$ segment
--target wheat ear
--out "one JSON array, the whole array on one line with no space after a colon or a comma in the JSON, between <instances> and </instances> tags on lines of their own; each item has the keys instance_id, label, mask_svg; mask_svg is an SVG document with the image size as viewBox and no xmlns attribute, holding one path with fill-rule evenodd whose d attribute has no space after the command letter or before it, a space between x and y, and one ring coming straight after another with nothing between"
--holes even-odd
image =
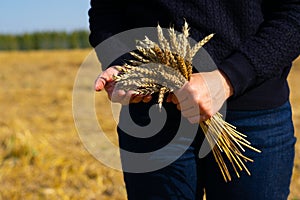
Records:
<instances>
[{"instance_id":1,"label":"wheat ear","mask_svg":"<svg viewBox=\"0 0 300 200\"><path fill-rule=\"evenodd\" d=\"M119 68L120 73L114 77L117 83L116 86L122 89L129 90L133 90L140 94L149 94L158 93L158 104L161 109L164 97L167 92L172 92L180 88L189 80L192 73L192 62L193 58L200 48L208 42L215 34L210 34L192 47L188 42L189 30L187 23L185 23L182 30L182 34L177 35L173 27L168 30L170 41L166 39L160 26L157 27L159 44L152 41L147 37L142 41L137 42L137 48L140 54L132 53L137 61L130 61L131 64L127 64L123 67ZM246 135L238 132L234 126L224 121L220 113L217 113L209 119L199 123L211 148L215 159L223 177L226 182L232 179L223 156L224 154L238 177L240 177L239 172L245 170L249 176L250 172L244 163L248 161L252 162L254 161L241 153L245 151L244 147L257 152L262 152L251 146L250 142L246 140Z\"/></svg>"}]
</instances>

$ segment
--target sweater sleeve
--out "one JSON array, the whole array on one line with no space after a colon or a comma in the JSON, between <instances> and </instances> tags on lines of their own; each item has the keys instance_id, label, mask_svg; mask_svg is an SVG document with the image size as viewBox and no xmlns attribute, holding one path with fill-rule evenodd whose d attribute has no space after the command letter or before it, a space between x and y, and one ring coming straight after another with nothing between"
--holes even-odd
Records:
<instances>
[{"instance_id":1,"label":"sweater sleeve","mask_svg":"<svg viewBox=\"0 0 300 200\"><path fill-rule=\"evenodd\" d=\"M266 80L280 77L286 67L290 67L293 61L300 54L300 0L269 0L263 2L263 8L264 20L256 34L248 38L243 42L238 50L232 54L217 67L227 75L234 89L234 96L238 96L244 93L248 89Z\"/></svg>"},{"instance_id":2,"label":"sweater sleeve","mask_svg":"<svg viewBox=\"0 0 300 200\"><path fill-rule=\"evenodd\" d=\"M127 15L124 15L125 1L107 0L90 0L90 8L88 12L89 18L89 26L90 30L89 41L91 45L94 49L97 55L100 62L101 58L101 54L100 49L96 47L102 42L112 36L120 32L125 30L123 22ZM132 59L130 54L127 53L118 58L117 58L106 66L102 66L102 71L109 67L115 65L124 65L124 60L128 59Z\"/></svg>"},{"instance_id":3,"label":"sweater sleeve","mask_svg":"<svg viewBox=\"0 0 300 200\"><path fill-rule=\"evenodd\" d=\"M92 47L95 47L100 43L109 37L119 32L120 32L122 24L122 8L125 6L123 5L125 1L105 0L91 0L90 3L90 8L88 12L89 18L89 26L90 30L89 41Z\"/></svg>"}]
</instances>

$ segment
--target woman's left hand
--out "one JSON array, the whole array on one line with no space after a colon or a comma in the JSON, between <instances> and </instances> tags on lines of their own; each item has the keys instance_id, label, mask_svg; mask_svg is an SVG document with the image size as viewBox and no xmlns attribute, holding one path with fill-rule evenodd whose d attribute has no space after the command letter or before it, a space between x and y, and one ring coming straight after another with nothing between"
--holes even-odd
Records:
<instances>
[{"instance_id":1,"label":"woman's left hand","mask_svg":"<svg viewBox=\"0 0 300 200\"><path fill-rule=\"evenodd\" d=\"M191 75L190 81L185 84L182 88L169 95L167 99L168 102L172 102L177 105L177 109L181 110L183 116L187 118L191 123L198 123L204 121L208 119L218 112L226 100L233 94L233 90L231 85L227 77L222 73L218 70L215 70L211 72L196 73Z\"/></svg>"}]
</instances>

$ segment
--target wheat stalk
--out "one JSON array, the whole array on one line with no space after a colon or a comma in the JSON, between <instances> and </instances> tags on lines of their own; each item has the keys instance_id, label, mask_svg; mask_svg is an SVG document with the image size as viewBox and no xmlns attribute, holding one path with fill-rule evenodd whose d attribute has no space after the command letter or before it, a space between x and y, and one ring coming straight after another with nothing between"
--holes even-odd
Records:
<instances>
[{"instance_id":1,"label":"wheat stalk","mask_svg":"<svg viewBox=\"0 0 300 200\"><path fill-rule=\"evenodd\" d=\"M160 26L157 27L158 40L158 44L146 37L141 41L137 41L137 47L138 53L130 52L135 59L130 61L122 67L117 68L120 73L114 77L117 88L125 90L133 90L142 95L150 95L154 93L158 93L158 100L159 108L161 108L165 94L181 88L189 80L192 73L192 60L195 55L215 34L210 34L192 47L188 41L189 33L189 27L185 21L181 34L177 35L173 28L168 29L169 37L169 41L164 37L163 32ZM217 113L209 119L199 123L211 148L215 159L219 167L223 177L226 182L231 180L231 176L224 160L222 154L226 156L237 176L240 178L239 171L245 170L250 176L250 172L244 163L248 161L253 162L253 160L241 154L246 150L242 147L246 147L257 152L261 151L251 146L250 142L245 139L246 135L238 132L234 126L224 121L220 113Z\"/></svg>"}]
</instances>

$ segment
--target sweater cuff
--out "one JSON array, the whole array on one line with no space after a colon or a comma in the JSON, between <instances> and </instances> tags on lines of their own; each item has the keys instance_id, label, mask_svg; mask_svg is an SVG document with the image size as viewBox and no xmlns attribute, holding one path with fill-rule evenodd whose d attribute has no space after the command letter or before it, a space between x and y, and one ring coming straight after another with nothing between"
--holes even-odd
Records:
<instances>
[{"instance_id":1,"label":"sweater cuff","mask_svg":"<svg viewBox=\"0 0 300 200\"><path fill-rule=\"evenodd\" d=\"M225 60L219 65L218 64L218 69L222 71L228 78L233 88L233 98L241 95L248 89L252 86L254 86L256 81L256 74L252 66L249 62L247 58L242 54L237 52L233 54Z\"/></svg>"}]
</instances>

